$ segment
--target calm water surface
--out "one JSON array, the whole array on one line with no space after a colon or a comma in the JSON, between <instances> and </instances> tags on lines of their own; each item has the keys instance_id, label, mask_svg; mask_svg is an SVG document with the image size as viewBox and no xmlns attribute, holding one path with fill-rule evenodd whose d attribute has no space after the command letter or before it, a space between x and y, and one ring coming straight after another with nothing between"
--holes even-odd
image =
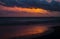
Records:
<instances>
[{"instance_id":1,"label":"calm water surface","mask_svg":"<svg viewBox=\"0 0 60 39\"><path fill-rule=\"evenodd\" d=\"M51 27L53 27L53 25L49 24L47 26L46 24L43 25L43 24L36 24L36 25L11 25L11 26L0 26L0 38L2 38L2 39L8 39L8 38L12 38L12 37L25 36L25 35L38 34L39 33L42 34L48 31L49 32L51 30L52 30ZM54 26L55 26L55 25Z\"/></svg>"}]
</instances>

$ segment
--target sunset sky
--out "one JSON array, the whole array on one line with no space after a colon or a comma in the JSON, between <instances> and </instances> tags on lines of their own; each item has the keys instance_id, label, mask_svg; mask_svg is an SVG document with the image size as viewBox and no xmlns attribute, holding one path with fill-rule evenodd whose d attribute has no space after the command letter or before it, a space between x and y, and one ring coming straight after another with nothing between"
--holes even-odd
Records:
<instances>
[{"instance_id":1,"label":"sunset sky","mask_svg":"<svg viewBox=\"0 0 60 39\"><path fill-rule=\"evenodd\" d=\"M60 8L59 8L60 5L59 6L52 5L52 2L57 2L59 4L59 0L55 0L55 1L52 0L0 0L0 17L60 17ZM41 2L41 1L43 1ZM44 4L44 5L43 4ZM52 7L51 6L52 6ZM55 6L55 7L54 6ZM51 8L50 7L51 7Z\"/></svg>"}]
</instances>

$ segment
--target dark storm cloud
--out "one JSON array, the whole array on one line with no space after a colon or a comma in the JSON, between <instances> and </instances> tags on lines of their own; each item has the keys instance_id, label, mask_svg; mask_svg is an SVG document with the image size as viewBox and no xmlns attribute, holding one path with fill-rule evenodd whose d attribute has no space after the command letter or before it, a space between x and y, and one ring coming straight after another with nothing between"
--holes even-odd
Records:
<instances>
[{"instance_id":1,"label":"dark storm cloud","mask_svg":"<svg viewBox=\"0 0 60 39\"><path fill-rule=\"evenodd\" d=\"M0 0L0 5L11 7L15 6L20 7L24 7L29 8L33 7L38 8L42 8L47 10L56 11L60 11L60 2L54 1L53 1L50 3L49 3L46 1L41 2L40 0Z\"/></svg>"},{"instance_id":2,"label":"dark storm cloud","mask_svg":"<svg viewBox=\"0 0 60 39\"><path fill-rule=\"evenodd\" d=\"M7 6L13 6L24 7L31 7L29 6L33 7L31 6L38 7L36 5L40 3L36 0L1 0L1 3L2 5ZM4 3L5 4L3 4L3 3Z\"/></svg>"}]
</instances>

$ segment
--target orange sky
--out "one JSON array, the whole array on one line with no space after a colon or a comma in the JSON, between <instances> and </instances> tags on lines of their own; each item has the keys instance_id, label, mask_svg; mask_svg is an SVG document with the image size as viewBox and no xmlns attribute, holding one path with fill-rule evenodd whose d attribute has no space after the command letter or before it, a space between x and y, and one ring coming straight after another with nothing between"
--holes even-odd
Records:
<instances>
[{"instance_id":1,"label":"orange sky","mask_svg":"<svg viewBox=\"0 0 60 39\"><path fill-rule=\"evenodd\" d=\"M27 8L15 7L17 6L13 7L9 7L1 6L0 4L0 14L1 14L0 17L45 17L56 16L60 16L60 12L50 11L39 8ZM3 12L1 12L1 11L2 11ZM23 14L23 12L24 12L24 13Z\"/></svg>"},{"instance_id":2,"label":"orange sky","mask_svg":"<svg viewBox=\"0 0 60 39\"><path fill-rule=\"evenodd\" d=\"M33 8L29 9L31 8L18 8L16 7L14 8L20 11L31 13L47 13L47 10L42 9L38 8L37 9Z\"/></svg>"},{"instance_id":3,"label":"orange sky","mask_svg":"<svg viewBox=\"0 0 60 39\"><path fill-rule=\"evenodd\" d=\"M8 11L12 11L19 12L23 12L34 13L44 13L42 14L47 13L48 13L48 11L40 8L27 8L15 7L4 7L4 5L2 9Z\"/></svg>"}]
</instances>

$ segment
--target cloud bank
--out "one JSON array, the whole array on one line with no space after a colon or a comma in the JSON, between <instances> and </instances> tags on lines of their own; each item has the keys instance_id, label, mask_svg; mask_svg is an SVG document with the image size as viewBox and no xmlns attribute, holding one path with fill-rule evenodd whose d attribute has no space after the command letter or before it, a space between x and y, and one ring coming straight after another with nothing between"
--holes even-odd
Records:
<instances>
[{"instance_id":1,"label":"cloud bank","mask_svg":"<svg viewBox=\"0 0 60 39\"><path fill-rule=\"evenodd\" d=\"M38 0L0 0L0 5L11 7L17 6L18 7L32 8L33 7L38 8L42 8L47 10L56 11L60 11L60 2L55 1L57 0L54 1L52 0L51 3L47 2L47 0L42 0L44 1Z\"/></svg>"}]
</instances>

